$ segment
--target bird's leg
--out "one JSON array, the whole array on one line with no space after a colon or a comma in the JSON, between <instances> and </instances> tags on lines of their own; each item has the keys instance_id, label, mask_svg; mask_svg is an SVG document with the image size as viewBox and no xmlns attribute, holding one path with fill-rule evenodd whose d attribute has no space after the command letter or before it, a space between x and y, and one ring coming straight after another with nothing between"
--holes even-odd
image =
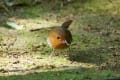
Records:
<instances>
[{"instance_id":1,"label":"bird's leg","mask_svg":"<svg viewBox=\"0 0 120 80\"><path fill-rule=\"evenodd\" d=\"M71 47L70 45L67 51L67 56L71 56L70 55L72 51L71 52Z\"/></svg>"},{"instance_id":2,"label":"bird's leg","mask_svg":"<svg viewBox=\"0 0 120 80\"><path fill-rule=\"evenodd\" d=\"M54 55L55 55L55 49L52 49L52 51L49 57L50 60L52 60Z\"/></svg>"},{"instance_id":3,"label":"bird's leg","mask_svg":"<svg viewBox=\"0 0 120 80\"><path fill-rule=\"evenodd\" d=\"M69 46L68 51L70 54L71 50L71 46Z\"/></svg>"}]
</instances>

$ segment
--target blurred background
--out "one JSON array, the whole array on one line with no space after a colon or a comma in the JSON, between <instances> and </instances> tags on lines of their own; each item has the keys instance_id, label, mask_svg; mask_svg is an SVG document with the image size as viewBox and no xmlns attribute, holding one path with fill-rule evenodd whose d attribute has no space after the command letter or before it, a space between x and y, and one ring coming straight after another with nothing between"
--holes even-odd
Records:
<instances>
[{"instance_id":1,"label":"blurred background","mask_svg":"<svg viewBox=\"0 0 120 80\"><path fill-rule=\"evenodd\" d=\"M120 0L0 0L0 77L1 80L27 80L25 79L32 80L75 80L102 80L115 77L120 77L120 20ZM58 55L54 57L56 61L50 62L47 57L51 54L51 49L48 45L46 41L47 36L50 29L54 27L60 26L61 24L70 19L74 20L69 29L72 34L73 40L70 51L66 50L57 50Z\"/></svg>"}]
</instances>

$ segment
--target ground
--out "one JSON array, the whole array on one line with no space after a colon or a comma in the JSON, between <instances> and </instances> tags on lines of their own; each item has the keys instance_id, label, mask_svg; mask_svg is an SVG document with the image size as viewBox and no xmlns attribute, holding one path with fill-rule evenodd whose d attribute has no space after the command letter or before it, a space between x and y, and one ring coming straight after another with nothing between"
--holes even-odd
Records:
<instances>
[{"instance_id":1,"label":"ground","mask_svg":"<svg viewBox=\"0 0 120 80\"><path fill-rule=\"evenodd\" d=\"M59 2L54 4L52 2L48 3L44 3L33 6L29 6L18 7L11 9L10 13L3 12L3 13L0 12L1 19L0 20L1 23L0 28L1 46L0 51L0 78L2 80L41 80L39 79L46 80L100 80L113 77L120 77L120 46L119 48L120 42L120 21L119 23L120 17L119 12L120 10L119 5L120 1L118 0L113 1L107 0L101 1L103 0L90 0L92 1L87 0L83 1L84 0L78 0L75 2L69 3L65 5L60 6ZM50 59L49 56L52 50L47 44L46 40L50 27L57 26L61 25L64 21L69 19L73 19L73 23L71 24L69 29L71 32L73 37L73 41L71 45L70 50L60 50L56 51L57 55ZM8 28L9 27L5 28L7 22L13 22L21 26L23 26L24 30L16 30ZM29 30L38 28L41 28L41 30L32 32Z\"/></svg>"}]
</instances>

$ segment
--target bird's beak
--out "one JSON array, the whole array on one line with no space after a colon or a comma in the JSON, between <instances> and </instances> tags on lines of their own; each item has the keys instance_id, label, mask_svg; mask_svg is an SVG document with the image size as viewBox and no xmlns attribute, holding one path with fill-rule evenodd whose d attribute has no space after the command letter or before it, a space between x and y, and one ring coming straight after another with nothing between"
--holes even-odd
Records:
<instances>
[{"instance_id":1,"label":"bird's beak","mask_svg":"<svg viewBox=\"0 0 120 80\"><path fill-rule=\"evenodd\" d=\"M70 44L65 40L62 42L69 46Z\"/></svg>"}]
</instances>

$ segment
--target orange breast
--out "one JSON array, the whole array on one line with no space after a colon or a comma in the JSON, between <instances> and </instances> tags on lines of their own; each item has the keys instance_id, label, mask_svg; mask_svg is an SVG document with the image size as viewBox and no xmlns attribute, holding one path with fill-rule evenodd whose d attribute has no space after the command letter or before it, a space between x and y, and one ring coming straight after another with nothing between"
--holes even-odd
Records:
<instances>
[{"instance_id":1,"label":"orange breast","mask_svg":"<svg viewBox=\"0 0 120 80\"><path fill-rule=\"evenodd\" d=\"M51 41L52 48L57 49L63 49L68 47L68 45L67 45L61 41L60 41L55 38L53 38L55 37L51 35L50 37L49 35L50 43Z\"/></svg>"},{"instance_id":2,"label":"orange breast","mask_svg":"<svg viewBox=\"0 0 120 80\"><path fill-rule=\"evenodd\" d=\"M69 38L69 36L64 29L60 28L56 28L53 30L51 30L48 36L48 38L52 48L57 49L63 49L68 47L70 46L65 43L63 43L64 40L68 41L68 44L70 40L71 42L71 38ZM59 39L58 40L58 38L59 38Z\"/></svg>"}]
</instances>

